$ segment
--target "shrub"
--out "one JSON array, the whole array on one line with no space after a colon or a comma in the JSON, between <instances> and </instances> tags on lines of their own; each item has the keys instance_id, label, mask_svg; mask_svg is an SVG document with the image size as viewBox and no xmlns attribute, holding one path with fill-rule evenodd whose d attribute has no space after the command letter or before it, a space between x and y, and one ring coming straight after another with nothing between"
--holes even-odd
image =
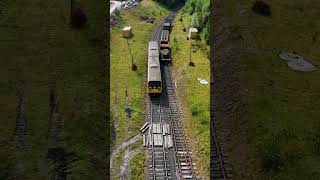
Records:
<instances>
[{"instance_id":1,"label":"shrub","mask_svg":"<svg viewBox=\"0 0 320 180\"><path fill-rule=\"evenodd\" d=\"M271 14L271 10L269 5L263 1L261 0L256 0L253 5L252 8L253 11L258 14L266 16L270 16Z\"/></svg>"},{"instance_id":2,"label":"shrub","mask_svg":"<svg viewBox=\"0 0 320 180\"><path fill-rule=\"evenodd\" d=\"M284 160L280 152L280 148L276 141L276 139L272 139L271 142L269 142L263 147L262 152L261 159L262 157L262 164L263 168L267 171L279 171L283 168L284 164Z\"/></svg>"},{"instance_id":3,"label":"shrub","mask_svg":"<svg viewBox=\"0 0 320 180\"><path fill-rule=\"evenodd\" d=\"M199 115L200 112L198 107L197 106L193 106L195 107L192 107L191 112L192 116L196 116Z\"/></svg>"},{"instance_id":4,"label":"shrub","mask_svg":"<svg viewBox=\"0 0 320 180\"><path fill-rule=\"evenodd\" d=\"M189 67L190 66L194 67L195 66L194 62L190 61L189 63Z\"/></svg>"},{"instance_id":5,"label":"shrub","mask_svg":"<svg viewBox=\"0 0 320 180\"><path fill-rule=\"evenodd\" d=\"M81 28L85 26L87 22L87 18L86 14L81 10L83 9L77 8L76 8L72 10L71 17L71 25L76 28Z\"/></svg>"},{"instance_id":6,"label":"shrub","mask_svg":"<svg viewBox=\"0 0 320 180\"><path fill-rule=\"evenodd\" d=\"M137 65L135 64L132 65L132 70L135 71L137 70Z\"/></svg>"},{"instance_id":7,"label":"shrub","mask_svg":"<svg viewBox=\"0 0 320 180\"><path fill-rule=\"evenodd\" d=\"M140 19L145 21L149 19L149 17L147 16L142 15L141 17L140 15Z\"/></svg>"}]
</instances>

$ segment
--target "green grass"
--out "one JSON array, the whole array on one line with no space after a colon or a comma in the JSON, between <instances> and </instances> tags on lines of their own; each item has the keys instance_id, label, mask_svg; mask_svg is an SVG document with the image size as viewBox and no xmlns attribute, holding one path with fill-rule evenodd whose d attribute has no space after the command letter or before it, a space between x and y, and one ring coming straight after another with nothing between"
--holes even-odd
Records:
<instances>
[{"instance_id":1,"label":"green grass","mask_svg":"<svg viewBox=\"0 0 320 180\"><path fill-rule=\"evenodd\" d=\"M210 165L209 162L210 148L209 144L210 140L210 117L209 104L210 96L209 85L202 85L196 78L201 78L210 81L210 62L208 57L209 47L204 41L186 40L188 32L188 29L191 23L191 17L185 14L183 17L183 22L179 21L181 13L178 13L174 25L171 36L171 40L173 55L173 63L174 77L177 83L178 89L178 95L182 101L183 109L186 115L184 121L185 126L190 134L189 138L191 143L194 158L200 173L204 177L209 178L209 169ZM190 52L190 43L198 46L197 50L191 53L191 59L195 66L193 67L189 66ZM183 32L184 26L187 31Z\"/></svg>"},{"instance_id":2,"label":"green grass","mask_svg":"<svg viewBox=\"0 0 320 180\"><path fill-rule=\"evenodd\" d=\"M106 156L106 137L105 84L105 59L103 55L103 35L105 23L104 13L105 9L105 4L95 1L80 1L88 17L89 28L81 30L70 29L68 24L69 2L46 2L37 0L33 1L6 1L1 1L1 9L3 3L7 5L4 12L0 17L0 60L0 97L1 101L0 106L0 130L1 134L0 139L0 176L7 172L6 166L11 163L7 158L10 153L10 142L15 128L16 108L16 72L17 64L22 65L26 82L26 95L27 99L26 110L26 115L28 123L28 137L26 150L22 154L21 166L24 170L25 178L35 180L48 178L49 163L46 158L47 152L47 140L49 105L48 74L48 58L53 62L57 75L57 90L60 108L60 112L65 123L62 137L65 148L68 153L73 153L80 159L70 165L70 173L67 179L105 179L106 175L104 171Z\"/></svg>"},{"instance_id":3,"label":"green grass","mask_svg":"<svg viewBox=\"0 0 320 180\"><path fill-rule=\"evenodd\" d=\"M295 51L304 56L306 60L316 65L320 64L320 52L318 47L320 46L319 35L314 39L317 33L319 34L320 24L316 19L320 14L319 5L316 0L298 1L293 1L285 0L283 1L271 0L266 2L270 3L272 13L271 17L265 17L254 14L249 15L249 29L256 39L256 42L261 53L258 55L246 54L242 54L241 62L246 65L242 71L240 79L241 85L241 91L243 92L242 101L247 105L243 112L245 112L244 117L248 123L248 137L250 150L254 151L256 160L260 166L255 168L261 169L265 174L259 176L269 179L281 179L285 180L302 179L320 179L320 155L318 150L319 141L315 141L318 137L320 110L319 112L320 98L320 84L319 71L315 72L300 72L290 69L285 62L278 57L278 53L282 50L288 50ZM239 24L239 19L235 14L234 4L230 2L221 6L228 23L235 25Z\"/></svg>"},{"instance_id":4,"label":"green grass","mask_svg":"<svg viewBox=\"0 0 320 180\"><path fill-rule=\"evenodd\" d=\"M132 150L137 149L141 147L142 147L143 143L143 139L141 137L141 139L129 145L129 148Z\"/></svg>"},{"instance_id":5,"label":"green grass","mask_svg":"<svg viewBox=\"0 0 320 180\"><path fill-rule=\"evenodd\" d=\"M146 169L146 159L145 150L141 150L136 156L132 158L130 162L131 172L131 177L129 177L133 180L140 180L145 179Z\"/></svg>"},{"instance_id":6,"label":"green grass","mask_svg":"<svg viewBox=\"0 0 320 180\"><path fill-rule=\"evenodd\" d=\"M120 175L120 167L122 163L122 159L125 154L125 150L121 150L117 156L115 158L113 165L113 169L109 170L112 172L110 172L112 177L114 178L112 179L119 179Z\"/></svg>"},{"instance_id":7,"label":"green grass","mask_svg":"<svg viewBox=\"0 0 320 180\"><path fill-rule=\"evenodd\" d=\"M126 139L138 134L141 127L145 123L146 93L147 63L147 51L148 43L150 40L152 31L159 22L168 14L168 10L154 1L150 0L143 0L136 8L120 11L120 20L117 25L113 26L110 30L111 34L111 38L110 42L111 46L111 51L110 55L111 59L110 76L110 99L111 111L113 119L112 120L116 128L114 141L115 147L122 143ZM137 71L131 71L131 59L126 39L122 37L122 28L125 26L132 26L133 30L133 37L129 39L129 41L135 64L137 65ZM125 106L126 99L125 94L127 88L129 99L129 106L132 110L130 128L127 129L128 124L126 119ZM140 19L141 15L157 18L154 24L147 23L146 21ZM138 167L139 164L135 165L137 161L133 161L132 167L137 170L142 167ZM143 154L139 154L140 158L145 158ZM140 172L144 172L144 168L138 171ZM115 103L116 93L117 97L117 103ZM139 146L141 146L141 141L139 141ZM135 172L132 169L131 172Z\"/></svg>"},{"instance_id":8,"label":"green grass","mask_svg":"<svg viewBox=\"0 0 320 180\"><path fill-rule=\"evenodd\" d=\"M130 150L134 150L138 149L139 153L130 160L130 164L131 174L130 179L137 180L141 179L145 179L146 171L146 158L147 158L145 153L146 151L144 147L142 146L143 144L143 139L140 139L140 140L133 143L129 146Z\"/></svg>"}]
</instances>

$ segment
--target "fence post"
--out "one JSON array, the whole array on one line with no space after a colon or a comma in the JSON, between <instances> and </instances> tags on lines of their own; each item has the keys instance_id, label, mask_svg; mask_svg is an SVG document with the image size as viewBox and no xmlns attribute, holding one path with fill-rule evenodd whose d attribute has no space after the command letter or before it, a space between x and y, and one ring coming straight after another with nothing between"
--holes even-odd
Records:
<instances>
[{"instance_id":1,"label":"fence post","mask_svg":"<svg viewBox=\"0 0 320 180\"><path fill-rule=\"evenodd\" d=\"M134 61L133 57L130 46L128 38L125 39L127 39L127 43L129 50L129 51L131 58L132 62L131 67L133 67L133 61Z\"/></svg>"}]
</instances>

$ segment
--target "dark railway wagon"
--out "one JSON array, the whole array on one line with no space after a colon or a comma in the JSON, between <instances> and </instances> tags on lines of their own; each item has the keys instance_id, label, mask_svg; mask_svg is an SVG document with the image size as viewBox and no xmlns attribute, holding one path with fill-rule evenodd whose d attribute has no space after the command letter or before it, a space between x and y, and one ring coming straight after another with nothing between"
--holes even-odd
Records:
<instances>
[{"instance_id":1,"label":"dark railway wagon","mask_svg":"<svg viewBox=\"0 0 320 180\"><path fill-rule=\"evenodd\" d=\"M169 30L162 30L161 34L160 43L160 49L170 48L169 47Z\"/></svg>"},{"instance_id":2,"label":"dark railway wagon","mask_svg":"<svg viewBox=\"0 0 320 180\"><path fill-rule=\"evenodd\" d=\"M171 31L171 24L168 22L167 22L163 24L163 30L166 30Z\"/></svg>"},{"instance_id":3,"label":"dark railway wagon","mask_svg":"<svg viewBox=\"0 0 320 180\"><path fill-rule=\"evenodd\" d=\"M149 94L160 94L162 91L162 82L160 66L159 53L158 41L151 41L149 42L148 51L148 88L147 90Z\"/></svg>"},{"instance_id":4,"label":"dark railway wagon","mask_svg":"<svg viewBox=\"0 0 320 180\"><path fill-rule=\"evenodd\" d=\"M171 63L171 53L170 48L165 48L167 49L163 49L160 51L160 55L161 61L162 63L167 64Z\"/></svg>"}]
</instances>

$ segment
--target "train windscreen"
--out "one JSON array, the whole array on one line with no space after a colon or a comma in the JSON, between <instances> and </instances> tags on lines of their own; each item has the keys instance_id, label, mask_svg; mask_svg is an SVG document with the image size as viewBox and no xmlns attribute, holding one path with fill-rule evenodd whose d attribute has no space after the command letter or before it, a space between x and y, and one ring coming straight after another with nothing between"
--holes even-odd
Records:
<instances>
[{"instance_id":1,"label":"train windscreen","mask_svg":"<svg viewBox=\"0 0 320 180\"><path fill-rule=\"evenodd\" d=\"M152 81L148 82L148 85L149 89L160 89L161 87L161 82L157 81Z\"/></svg>"}]
</instances>

